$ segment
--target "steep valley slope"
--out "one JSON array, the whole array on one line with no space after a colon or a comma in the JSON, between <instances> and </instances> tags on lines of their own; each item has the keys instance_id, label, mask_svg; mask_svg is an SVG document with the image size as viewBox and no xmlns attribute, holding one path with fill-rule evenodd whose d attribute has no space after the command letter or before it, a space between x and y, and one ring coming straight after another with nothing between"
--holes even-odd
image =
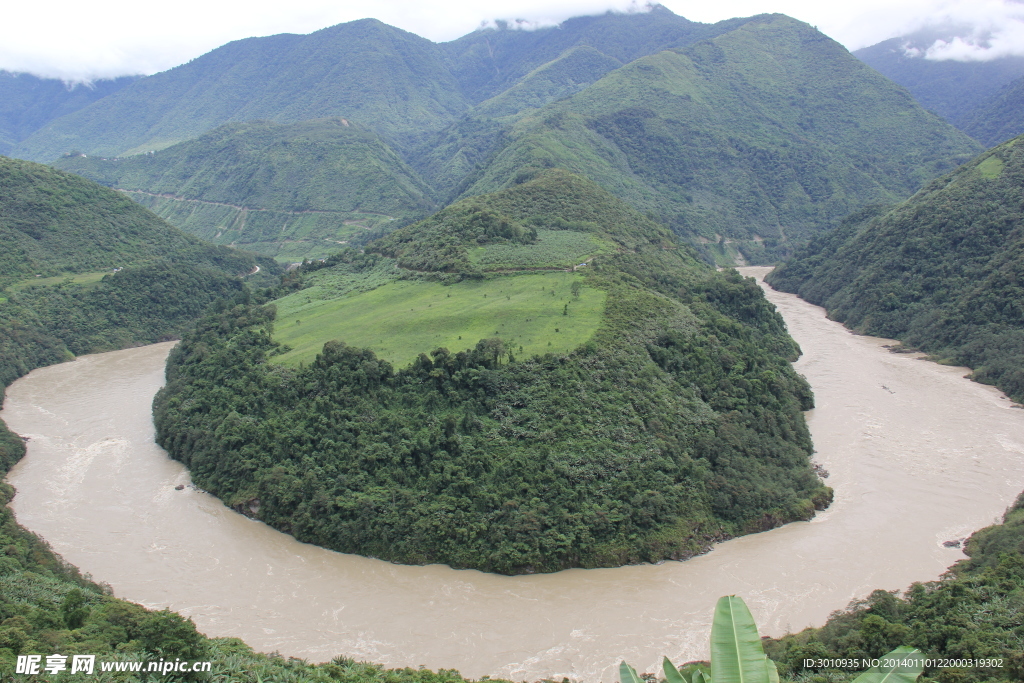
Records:
<instances>
[{"instance_id":1,"label":"steep valley slope","mask_svg":"<svg viewBox=\"0 0 1024 683\"><path fill-rule=\"evenodd\" d=\"M64 156L52 165L129 193L130 197L177 226L212 243L229 245L290 261L323 257L364 236L424 216L436 207L430 189L377 134L346 119L336 118L281 124L264 121L225 125L194 139L147 155L107 158L79 154Z\"/></svg>"},{"instance_id":2,"label":"steep valley slope","mask_svg":"<svg viewBox=\"0 0 1024 683\"><path fill-rule=\"evenodd\" d=\"M795 293L826 308L831 317L862 333L900 339L906 346L922 349L942 359L973 368L975 379L997 385L1017 401L1024 399L1024 286L1024 139L1019 137L998 146L931 183L907 201L892 207L875 207L850 216L839 228L818 237L767 278L774 287Z\"/></svg>"}]
</instances>

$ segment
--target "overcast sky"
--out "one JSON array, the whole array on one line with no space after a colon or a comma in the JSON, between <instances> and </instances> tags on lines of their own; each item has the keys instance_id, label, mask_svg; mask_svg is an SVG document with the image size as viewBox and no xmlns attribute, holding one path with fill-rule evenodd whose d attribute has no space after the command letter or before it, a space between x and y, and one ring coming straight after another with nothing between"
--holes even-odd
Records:
<instances>
[{"instance_id":1,"label":"overcast sky","mask_svg":"<svg viewBox=\"0 0 1024 683\"><path fill-rule=\"evenodd\" d=\"M0 68L75 81L135 73L151 74L175 66L234 39L287 32L306 33L353 19L372 17L436 41L452 40L494 19L523 20L530 25L554 25L569 17L612 10L638 9L630 0L467 0L378 0L370 3L347 0L178 0L172 3L143 3L136 0L38 0L8 4L0 32ZM929 58L984 59L1011 54L1024 55L1024 0L758 0L663 0L661 4L687 19L705 22L769 12L781 12L814 25L852 50L934 24L954 22L972 27L967 39L933 45L927 52Z\"/></svg>"}]
</instances>

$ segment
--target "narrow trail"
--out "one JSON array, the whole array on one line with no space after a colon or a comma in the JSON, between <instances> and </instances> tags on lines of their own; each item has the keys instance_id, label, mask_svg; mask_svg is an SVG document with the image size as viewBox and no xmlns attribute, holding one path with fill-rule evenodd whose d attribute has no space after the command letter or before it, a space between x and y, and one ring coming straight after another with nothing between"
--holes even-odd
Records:
<instances>
[{"instance_id":1,"label":"narrow trail","mask_svg":"<svg viewBox=\"0 0 1024 683\"><path fill-rule=\"evenodd\" d=\"M157 198L167 199L185 203L191 203L228 208L241 212L265 212L289 215L322 214L347 216L353 214L378 216L390 220L396 220L392 217L382 214L378 214L370 212L325 210L306 210L292 211L280 209L246 207L232 204L183 197L167 193L154 193L138 190L130 190L117 188L117 191L126 194L135 194ZM345 219L343 224L357 224L356 221Z\"/></svg>"}]
</instances>

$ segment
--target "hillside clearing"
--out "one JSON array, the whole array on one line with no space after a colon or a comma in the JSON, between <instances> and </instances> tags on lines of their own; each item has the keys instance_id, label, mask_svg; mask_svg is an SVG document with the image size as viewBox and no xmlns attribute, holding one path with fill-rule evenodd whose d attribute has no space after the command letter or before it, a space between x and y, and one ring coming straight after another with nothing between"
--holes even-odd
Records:
<instances>
[{"instance_id":1,"label":"hillside clearing","mask_svg":"<svg viewBox=\"0 0 1024 683\"><path fill-rule=\"evenodd\" d=\"M301 291L278 300L274 340L293 348L274 361L292 365L313 360L327 340L337 339L349 345L368 348L397 367L409 364L419 354L443 347L455 352L473 347L480 338L501 337L517 356L568 352L589 340L601 321L606 295L604 291L583 286L576 298L571 291L574 282L584 283L583 275L565 272L547 272L462 282L447 286L437 283L397 281L351 297L327 301L312 301Z\"/></svg>"}]
</instances>

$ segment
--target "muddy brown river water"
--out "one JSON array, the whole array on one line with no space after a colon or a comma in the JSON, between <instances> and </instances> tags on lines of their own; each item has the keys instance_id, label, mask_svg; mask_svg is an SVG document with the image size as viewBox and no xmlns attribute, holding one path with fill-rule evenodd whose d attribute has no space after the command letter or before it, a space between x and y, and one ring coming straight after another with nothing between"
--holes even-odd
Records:
<instances>
[{"instance_id":1,"label":"muddy brown river water","mask_svg":"<svg viewBox=\"0 0 1024 683\"><path fill-rule=\"evenodd\" d=\"M997 391L962 378L966 371L887 351L884 340L853 335L806 301L768 290L805 354L796 365L814 387L817 407L807 415L821 464L837 494L834 505L813 520L722 543L707 555L684 562L515 577L496 576L438 566L412 567L335 553L304 544L227 509L216 498L187 487L189 474L154 444L149 404L161 383L169 343L98 355L35 371L9 388L1 416L15 432L30 438L28 454L8 475L18 493L12 504L20 523L47 539L57 552L124 598L189 615L208 636L239 636L257 649L323 661L340 654L396 666L456 668L469 677L488 675L533 680L543 677L614 681L616 664L624 658L642 670L656 671L664 654L679 662L705 656L712 609L719 595L736 594L745 597L763 633L775 635L822 623L830 612L876 588L903 589L915 581L933 580L963 554L942 544L995 521L1024 487L1024 413ZM760 276L768 269L745 270Z\"/></svg>"}]
</instances>

